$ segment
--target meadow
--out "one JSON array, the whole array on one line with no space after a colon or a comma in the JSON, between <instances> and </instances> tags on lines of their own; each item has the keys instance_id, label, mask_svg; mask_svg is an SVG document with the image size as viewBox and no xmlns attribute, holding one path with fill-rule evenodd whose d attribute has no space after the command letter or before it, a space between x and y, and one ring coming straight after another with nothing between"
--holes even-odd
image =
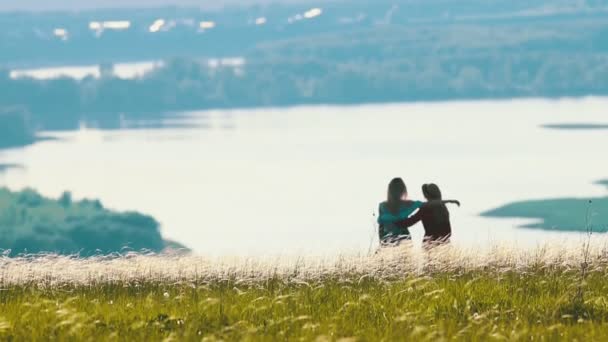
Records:
<instances>
[{"instance_id":1,"label":"meadow","mask_svg":"<svg viewBox=\"0 0 608 342\"><path fill-rule=\"evenodd\" d=\"M17 341L55 340L62 341L80 340L89 341L122 340L168 341L177 340L213 341L220 340L268 341L275 340L332 341L433 341L452 340L475 341L556 341L563 340L596 341L608 340L608 246L603 240L592 243L584 242L577 248L556 245L529 250L503 246L482 249L442 248L426 253L414 248L392 249L369 255L346 255L334 257L300 257L216 258L182 255L144 255L132 254L81 259L67 256L41 255L14 258L0 257L0 340Z\"/></svg>"}]
</instances>

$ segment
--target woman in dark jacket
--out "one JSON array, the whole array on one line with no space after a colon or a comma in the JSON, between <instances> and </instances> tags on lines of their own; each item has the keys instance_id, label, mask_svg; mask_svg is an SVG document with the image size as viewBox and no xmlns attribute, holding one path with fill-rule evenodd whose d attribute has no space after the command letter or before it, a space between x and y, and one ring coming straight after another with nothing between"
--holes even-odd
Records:
<instances>
[{"instance_id":1,"label":"woman in dark jacket","mask_svg":"<svg viewBox=\"0 0 608 342\"><path fill-rule=\"evenodd\" d=\"M417 213L407 219L400 221L396 224L403 229L407 229L422 220L425 231L425 235L423 241L425 247L430 247L442 244L449 243L452 232L450 220L449 212L446 206L442 201L442 196L439 187L435 184L423 184L422 189L423 193L428 202L427 205L421 206ZM460 205L459 201L454 203Z\"/></svg>"},{"instance_id":2,"label":"woman in dark jacket","mask_svg":"<svg viewBox=\"0 0 608 342\"><path fill-rule=\"evenodd\" d=\"M410 231L404 225L406 219L414 212L428 206L437 206L441 205L445 206L446 203L459 203L458 201L452 200L444 201L440 199L438 201L430 200L426 203L418 201L412 201L407 199L407 187L401 178L394 178L389 184L387 197L387 201L380 203L379 208L378 222L379 226L379 235L380 243L382 247L399 245L403 241L411 240Z\"/></svg>"}]
</instances>

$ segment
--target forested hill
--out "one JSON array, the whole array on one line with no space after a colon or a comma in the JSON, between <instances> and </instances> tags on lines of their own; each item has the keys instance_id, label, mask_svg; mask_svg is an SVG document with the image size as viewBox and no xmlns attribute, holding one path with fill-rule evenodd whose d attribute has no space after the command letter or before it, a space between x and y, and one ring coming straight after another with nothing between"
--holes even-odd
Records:
<instances>
[{"instance_id":1,"label":"forested hill","mask_svg":"<svg viewBox=\"0 0 608 342\"><path fill-rule=\"evenodd\" d=\"M18 107L10 107L4 109L0 108L0 148L5 148L26 145L35 142L35 135L34 128L30 121L30 114L26 109ZM0 166L0 172L3 170Z\"/></svg>"},{"instance_id":2,"label":"forested hill","mask_svg":"<svg viewBox=\"0 0 608 342\"><path fill-rule=\"evenodd\" d=\"M134 212L119 213L106 209L99 200L73 201L70 193L65 193L57 200L45 198L33 190L14 192L0 187L0 254L4 253L13 256L25 253L34 253L47 252L72 255L88 256L98 254L123 253L130 251L139 251L161 252L168 246L175 248L184 246L163 240L159 228L159 223L152 217Z\"/></svg>"},{"instance_id":3,"label":"forested hill","mask_svg":"<svg viewBox=\"0 0 608 342\"><path fill-rule=\"evenodd\" d=\"M606 20L608 13L608 3L603 0L461 0L457 1L435 0L336 0L266 1L267 5L255 5L258 1L241 1L242 6L223 7L216 10L206 9L207 2L197 2L201 7L179 8L180 7L76 11L0 13L0 65L10 68L38 67L42 65L75 65L106 62L117 62L166 59L178 56L192 58L249 57L257 48L297 56L313 54L320 59L348 56L365 59L408 53L402 57L428 53L457 56L459 51L492 49L497 54L501 52L500 47L542 51L547 49L589 54L606 45ZM326 49L323 54L316 54L321 46L329 47L328 43L335 48L333 52ZM273 49L279 45L297 47L291 51Z\"/></svg>"},{"instance_id":4,"label":"forested hill","mask_svg":"<svg viewBox=\"0 0 608 342\"><path fill-rule=\"evenodd\" d=\"M608 95L608 4L601 1L522 1L390 1L371 2L361 1L262 6L211 12L189 9L124 10L72 13L29 14L25 13L0 15L0 22L11 29L0 32L0 63L5 69L0 74L0 107L20 107L30 113L31 123L35 129L74 128L83 120L96 122L99 126L116 126L123 118L186 110L318 104L350 104L410 101ZM116 62L142 60L165 60L165 66L136 79L122 79L107 73L98 78L41 80L11 77L14 67L41 64L89 63L109 65ZM238 57L239 63L220 63L224 57ZM131 20L119 23L102 21L121 18ZM105 26L124 28L115 31Z\"/></svg>"}]
</instances>

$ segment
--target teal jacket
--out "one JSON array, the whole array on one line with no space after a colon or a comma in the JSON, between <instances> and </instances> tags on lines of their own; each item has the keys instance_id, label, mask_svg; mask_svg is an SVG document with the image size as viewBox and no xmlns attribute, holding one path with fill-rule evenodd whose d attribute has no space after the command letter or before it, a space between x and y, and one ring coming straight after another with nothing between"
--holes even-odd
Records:
<instances>
[{"instance_id":1,"label":"teal jacket","mask_svg":"<svg viewBox=\"0 0 608 342\"><path fill-rule=\"evenodd\" d=\"M396 213L391 212L388 208L386 202L380 202L377 221L380 227L379 236L381 240L394 236L409 236L410 234L409 229L399 228L395 223L406 219L410 216L423 205L423 202L417 201L403 202Z\"/></svg>"}]
</instances>

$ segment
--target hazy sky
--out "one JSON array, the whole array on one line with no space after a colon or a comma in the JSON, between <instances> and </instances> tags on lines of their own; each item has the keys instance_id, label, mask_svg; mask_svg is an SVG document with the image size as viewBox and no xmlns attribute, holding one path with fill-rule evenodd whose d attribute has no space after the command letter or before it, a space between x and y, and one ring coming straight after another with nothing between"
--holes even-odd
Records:
<instances>
[{"instance_id":1,"label":"hazy sky","mask_svg":"<svg viewBox=\"0 0 608 342\"><path fill-rule=\"evenodd\" d=\"M217 7L222 5L241 4L272 3L282 3L305 2L308 0L211 0L116 0L0 0L0 11L21 10L31 10L38 11L62 9L71 9L75 10L97 8L141 7L182 6Z\"/></svg>"}]
</instances>

